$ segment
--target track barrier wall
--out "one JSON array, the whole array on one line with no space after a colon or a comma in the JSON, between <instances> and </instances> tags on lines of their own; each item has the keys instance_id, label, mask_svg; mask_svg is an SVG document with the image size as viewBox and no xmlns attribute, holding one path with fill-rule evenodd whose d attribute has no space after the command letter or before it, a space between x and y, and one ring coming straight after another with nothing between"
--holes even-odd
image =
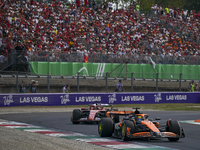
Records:
<instances>
[{"instance_id":1,"label":"track barrier wall","mask_svg":"<svg viewBox=\"0 0 200 150\"><path fill-rule=\"evenodd\" d=\"M1 94L0 97L0 107L24 106L55 106L76 105L85 105L97 102L99 103L120 104L148 104L169 103L199 103L200 101L200 92L194 92L196 93L191 92L185 93L187 92L151 92L147 93L84 93L58 93L50 94L46 93L34 94L29 93L25 94Z\"/></svg>"},{"instance_id":2,"label":"track barrier wall","mask_svg":"<svg viewBox=\"0 0 200 150\"><path fill-rule=\"evenodd\" d=\"M79 71L80 74L78 75L82 76L101 77L105 77L107 72L109 73L109 77L125 77L129 78L131 77L131 73L134 73L134 78L144 78L149 79L156 78L156 74L158 73L158 78L161 79L179 79L180 74L182 74L182 79L185 80L199 80L200 78L200 65L184 65L166 64L168 65L162 64L156 64L155 68L150 64L129 64L123 63L125 64L115 63L83 63L75 62L77 63L69 62L30 62L29 61L31 74L35 74L40 75L45 74L63 76L76 76Z\"/></svg>"}]
</instances>

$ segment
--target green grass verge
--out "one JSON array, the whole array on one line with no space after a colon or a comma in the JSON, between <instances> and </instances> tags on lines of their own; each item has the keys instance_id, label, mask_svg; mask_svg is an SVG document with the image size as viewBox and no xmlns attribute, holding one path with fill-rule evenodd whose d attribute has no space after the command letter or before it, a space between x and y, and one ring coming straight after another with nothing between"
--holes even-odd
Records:
<instances>
[{"instance_id":1,"label":"green grass verge","mask_svg":"<svg viewBox=\"0 0 200 150\"><path fill-rule=\"evenodd\" d=\"M113 105L113 108L120 108L122 109L126 107L130 108L131 111L132 109L132 107L140 107L140 109L145 110L156 110L173 111L200 111L200 103L193 104L193 103L171 103L167 104L119 104ZM69 105L71 106L25 106L17 107L19 106L13 107L0 107L1 109L14 108L22 108L20 109L27 108L81 108L88 107L88 105L78 105L74 106Z\"/></svg>"}]
</instances>

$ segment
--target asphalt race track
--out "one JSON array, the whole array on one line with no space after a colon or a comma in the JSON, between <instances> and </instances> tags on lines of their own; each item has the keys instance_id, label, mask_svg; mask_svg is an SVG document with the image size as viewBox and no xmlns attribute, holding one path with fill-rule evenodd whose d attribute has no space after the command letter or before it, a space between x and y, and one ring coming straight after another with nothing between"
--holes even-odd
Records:
<instances>
[{"instance_id":1,"label":"asphalt race track","mask_svg":"<svg viewBox=\"0 0 200 150\"><path fill-rule=\"evenodd\" d=\"M28 113L4 114L0 114L0 119L19 122L26 123L34 125L42 126L46 128L55 129L65 131L70 131L87 134L92 135L98 135L97 126L97 124L83 124L73 125L70 120L71 116L70 112L41 112L39 113ZM181 139L177 142L169 142L168 139L159 139L147 141L139 139L135 140L136 142L154 145L159 146L161 146L173 149L188 150L199 150L200 148L200 139L199 141L200 133L200 125L191 124L187 123L183 123L181 122L180 124L184 129L186 137ZM150 119L151 118L160 117L161 119L161 123L171 118L171 119L179 121L194 120L200 119L200 115L198 111L148 111L144 111L142 112L148 114Z\"/></svg>"}]
</instances>

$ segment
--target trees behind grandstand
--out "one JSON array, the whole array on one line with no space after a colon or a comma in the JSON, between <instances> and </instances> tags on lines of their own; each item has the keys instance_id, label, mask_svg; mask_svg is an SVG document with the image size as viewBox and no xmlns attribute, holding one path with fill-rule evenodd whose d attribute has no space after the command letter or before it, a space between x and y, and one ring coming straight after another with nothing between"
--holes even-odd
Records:
<instances>
[{"instance_id":1,"label":"trees behind grandstand","mask_svg":"<svg viewBox=\"0 0 200 150\"><path fill-rule=\"evenodd\" d=\"M141 2L141 8L144 8L144 11L149 11L151 7L152 4L159 4L157 5L163 4L161 5L165 7L169 7L171 6L175 8L183 9L192 10L200 11L200 1L198 0L166 0L168 1L164 0L137 0ZM133 0L129 0L131 1Z\"/></svg>"},{"instance_id":2,"label":"trees behind grandstand","mask_svg":"<svg viewBox=\"0 0 200 150\"><path fill-rule=\"evenodd\" d=\"M164 0L154 0L156 4L161 4L166 7L170 7L171 6L177 8L183 9L192 10L194 9L199 11L200 9L200 1L198 0L166 0L168 1ZM144 0L140 0L142 1Z\"/></svg>"},{"instance_id":3,"label":"trees behind grandstand","mask_svg":"<svg viewBox=\"0 0 200 150\"><path fill-rule=\"evenodd\" d=\"M139 1L141 4L141 8L143 8L143 11L150 11L150 9L152 5L152 4L156 4L160 5L160 4L164 7L172 7L182 9L193 10L200 11L200 1L198 0L136 0ZM131 1L133 0L129 0Z\"/></svg>"},{"instance_id":4,"label":"trees behind grandstand","mask_svg":"<svg viewBox=\"0 0 200 150\"><path fill-rule=\"evenodd\" d=\"M200 11L200 1L198 0L112 0L115 4L119 5L119 9L121 7L127 7L134 2L140 2L141 6L141 10L144 11L150 11L152 5L156 4L160 5L160 4L164 7L172 7L182 9L193 10ZM98 2L101 1L102 3L102 0L94 0ZM107 0L109 1L111 0Z\"/></svg>"}]
</instances>

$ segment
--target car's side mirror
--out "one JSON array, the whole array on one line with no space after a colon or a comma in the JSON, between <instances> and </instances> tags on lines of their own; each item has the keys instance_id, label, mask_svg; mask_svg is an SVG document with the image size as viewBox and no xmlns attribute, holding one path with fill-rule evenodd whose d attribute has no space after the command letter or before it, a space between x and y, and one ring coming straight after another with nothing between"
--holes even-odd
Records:
<instances>
[{"instance_id":1,"label":"car's side mirror","mask_svg":"<svg viewBox=\"0 0 200 150\"><path fill-rule=\"evenodd\" d=\"M150 118L147 120L152 121L153 121L153 118Z\"/></svg>"},{"instance_id":2,"label":"car's side mirror","mask_svg":"<svg viewBox=\"0 0 200 150\"><path fill-rule=\"evenodd\" d=\"M155 120L161 120L161 118L157 117L156 116Z\"/></svg>"}]
</instances>

